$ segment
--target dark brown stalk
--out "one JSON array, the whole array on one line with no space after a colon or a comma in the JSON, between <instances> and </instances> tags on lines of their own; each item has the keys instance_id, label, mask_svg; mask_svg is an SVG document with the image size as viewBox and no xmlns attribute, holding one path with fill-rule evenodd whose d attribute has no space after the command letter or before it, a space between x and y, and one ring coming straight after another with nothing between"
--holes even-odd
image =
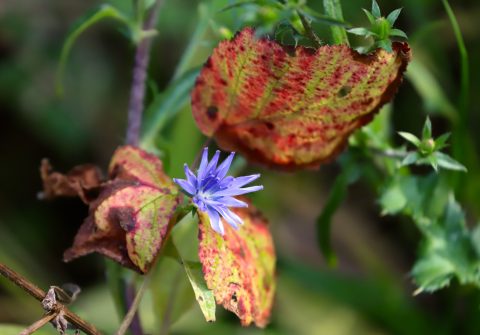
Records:
<instances>
[{"instance_id":1,"label":"dark brown stalk","mask_svg":"<svg viewBox=\"0 0 480 335\"><path fill-rule=\"evenodd\" d=\"M40 302L46 297L46 293L35 285L19 274L5 265L5 264L0 263L0 274L10 281L18 286ZM55 311L59 311L63 310L66 320L82 331L88 335L101 335L101 333L92 325L82 319L77 315L69 310L63 305L57 302L55 309Z\"/></svg>"}]
</instances>

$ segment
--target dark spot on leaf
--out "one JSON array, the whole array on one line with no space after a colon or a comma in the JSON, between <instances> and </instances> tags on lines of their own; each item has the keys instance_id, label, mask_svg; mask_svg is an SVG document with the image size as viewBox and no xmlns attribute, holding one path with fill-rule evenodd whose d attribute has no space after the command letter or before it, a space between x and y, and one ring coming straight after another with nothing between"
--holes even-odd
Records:
<instances>
[{"instance_id":1,"label":"dark spot on leaf","mask_svg":"<svg viewBox=\"0 0 480 335\"><path fill-rule=\"evenodd\" d=\"M269 130L273 130L275 127L273 123L269 122L265 122L265 125Z\"/></svg>"},{"instance_id":2,"label":"dark spot on leaf","mask_svg":"<svg viewBox=\"0 0 480 335\"><path fill-rule=\"evenodd\" d=\"M110 221L118 223L126 232L128 232L132 231L135 227L134 212L133 208L130 207L118 208L115 207L110 209L109 214L109 219Z\"/></svg>"},{"instance_id":3,"label":"dark spot on leaf","mask_svg":"<svg viewBox=\"0 0 480 335\"><path fill-rule=\"evenodd\" d=\"M337 93L337 96L340 97L344 97L350 93L352 89L352 87L345 85L344 87L343 85Z\"/></svg>"},{"instance_id":4,"label":"dark spot on leaf","mask_svg":"<svg viewBox=\"0 0 480 335\"><path fill-rule=\"evenodd\" d=\"M237 302L237 297L236 292L234 292L231 298L232 301Z\"/></svg>"},{"instance_id":5,"label":"dark spot on leaf","mask_svg":"<svg viewBox=\"0 0 480 335\"><path fill-rule=\"evenodd\" d=\"M209 119L214 120L217 118L218 108L215 106L209 106L207 109L207 115Z\"/></svg>"}]
</instances>

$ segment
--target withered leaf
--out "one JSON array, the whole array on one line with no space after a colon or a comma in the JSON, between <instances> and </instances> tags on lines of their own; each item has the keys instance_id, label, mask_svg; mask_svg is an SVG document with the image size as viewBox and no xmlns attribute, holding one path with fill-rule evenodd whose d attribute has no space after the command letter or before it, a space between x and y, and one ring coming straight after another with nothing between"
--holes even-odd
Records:
<instances>
[{"instance_id":1,"label":"withered leaf","mask_svg":"<svg viewBox=\"0 0 480 335\"><path fill-rule=\"evenodd\" d=\"M89 214L76 236L73 246L64 253L65 262L93 252L102 254L126 266L143 273L148 272L160 250L170 227L169 223L180 200L176 186L164 172L161 161L155 156L145 152L137 147L125 146L117 149L112 158L109 171L111 180L102 184L100 193L97 199L90 203Z\"/></svg>"},{"instance_id":2,"label":"withered leaf","mask_svg":"<svg viewBox=\"0 0 480 335\"><path fill-rule=\"evenodd\" d=\"M41 163L40 172L43 184L43 192L40 193L40 198L46 199L50 199L61 196L65 196L72 197L77 196L81 198L83 202L88 204L93 198L96 193L91 191L99 187L103 181L103 177L99 168L92 164L78 165L66 174L59 173L54 171L48 159L43 159Z\"/></svg>"}]
</instances>

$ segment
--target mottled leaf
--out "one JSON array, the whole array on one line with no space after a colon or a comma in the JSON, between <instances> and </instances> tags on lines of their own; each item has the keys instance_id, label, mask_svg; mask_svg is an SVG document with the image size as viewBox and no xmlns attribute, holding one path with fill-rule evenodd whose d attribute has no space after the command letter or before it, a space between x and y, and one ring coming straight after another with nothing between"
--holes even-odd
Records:
<instances>
[{"instance_id":1,"label":"mottled leaf","mask_svg":"<svg viewBox=\"0 0 480 335\"><path fill-rule=\"evenodd\" d=\"M211 228L209 219L206 214L199 212L200 223L199 228L199 256L206 282L209 289L213 290L216 302L237 315L240 319L243 325L248 325L253 322L260 327L264 327L268 322L272 306L275 288L275 253L272 238L269 231L266 219L250 204L248 208L237 209L233 211L244 220L244 224L237 231L225 223L225 235L223 236L217 233Z\"/></svg>"},{"instance_id":2,"label":"mottled leaf","mask_svg":"<svg viewBox=\"0 0 480 335\"><path fill-rule=\"evenodd\" d=\"M122 146L117 149L113 155L109 167L109 174L111 179L116 179L137 181L145 185L162 188L168 188L172 190L176 190L176 187L170 178L164 172L162 163L157 156L146 152L134 146Z\"/></svg>"},{"instance_id":3,"label":"mottled leaf","mask_svg":"<svg viewBox=\"0 0 480 335\"><path fill-rule=\"evenodd\" d=\"M410 57L410 49L406 43L393 43L394 53L389 53L384 50L377 50L371 55L361 55L345 45L323 46L316 50L303 47L288 48L266 39L256 39L252 28L245 28L233 40L221 42L203 68L192 93L192 111L198 126L205 135L214 137L224 150L239 151L251 161L282 169L295 169L305 167L317 167L320 163L333 159L345 146L349 135L359 127L369 122L382 105L391 100L400 83Z\"/></svg>"},{"instance_id":4,"label":"mottled leaf","mask_svg":"<svg viewBox=\"0 0 480 335\"><path fill-rule=\"evenodd\" d=\"M64 259L68 261L93 252L98 252L124 265L143 273L147 273L162 246L169 229L170 220L179 202L177 188L163 171L161 162L158 158L135 147L127 146L118 149L112 158L109 171L111 180L103 184L99 197L94 202L90 203L89 215L77 234L73 246L65 252Z\"/></svg>"},{"instance_id":5,"label":"mottled leaf","mask_svg":"<svg viewBox=\"0 0 480 335\"><path fill-rule=\"evenodd\" d=\"M40 172L43 183L43 191L39 195L40 198L45 199L50 199L61 196L79 196L85 203L89 203L92 199L92 191L99 187L103 179L102 174L99 168L91 164L87 164L76 166L66 174L53 171L51 164L47 159L43 159L41 163Z\"/></svg>"}]
</instances>

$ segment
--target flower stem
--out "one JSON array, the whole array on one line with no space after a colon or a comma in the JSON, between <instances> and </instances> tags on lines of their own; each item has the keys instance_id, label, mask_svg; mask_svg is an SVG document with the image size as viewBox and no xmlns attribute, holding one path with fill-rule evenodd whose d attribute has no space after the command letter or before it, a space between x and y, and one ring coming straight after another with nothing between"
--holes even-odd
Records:
<instances>
[{"instance_id":1,"label":"flower stem","mask_svg":"<svg viewBox=\"0 0 480 335\"><path fill-rule=\"evenodd\" d=\"M126 137L126 144L138 146L142 116L144 108L145 87L147 74L147 69L150 57L150 52L152 41L150 36L145 36L141 38L136 50L134 63L132 85L130 95L130 99L128 113L128 121ZM151 10L147 19L143 25L143 31L151 31L155 26L159 9L163 1L161 0L157 0Z\"/></svg>"},{"instance_id":2,"label":"flower stem","mask_svg":"<svg viewBox=\"0 0 480 335\"><path fill-rule=\"evenodd\" d=\"M116 333L116 335L124 335L130 326L136 315L139 306L145 292L149 285L151 277L151 274L146 274L141 286L136 295L125 317L122 322L120 327ZM134 330L131 331L134 332Z\"/></svg>"}]
</instances>

